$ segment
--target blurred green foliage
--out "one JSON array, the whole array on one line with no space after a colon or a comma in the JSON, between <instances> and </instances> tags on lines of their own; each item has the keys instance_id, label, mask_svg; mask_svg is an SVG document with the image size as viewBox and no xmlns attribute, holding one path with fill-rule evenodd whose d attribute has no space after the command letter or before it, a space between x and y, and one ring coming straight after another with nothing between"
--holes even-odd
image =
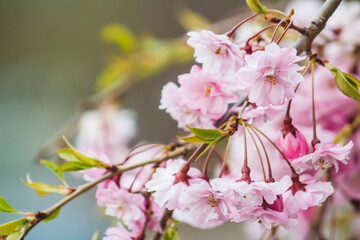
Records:
<instances>
[{"instance_id":1,"label":"blurred green foliage","mask_svg":"<svg viewBox=\"0 0 360 240\"><path fill-rule=\"evenodd\" d=\"M126 83L129 81L140 82L159 74L171 66L187 63L193 60L193 51L186 43L186 37L175 39L160 39L155 37L148 33L144 33L137 36L129 29L125 26L120 24L110 24L103 28L101 32L101 37L104 42L115 44L120 52L113 55L109 61L106 68L100 75L97 81L97 88L101 90L108 87L114 83L118 86ZM204 17L188 9L182 9L177 15L180 25L187 30L205 28L209 28L210 22Z\"/></svg>"}]
</instances>

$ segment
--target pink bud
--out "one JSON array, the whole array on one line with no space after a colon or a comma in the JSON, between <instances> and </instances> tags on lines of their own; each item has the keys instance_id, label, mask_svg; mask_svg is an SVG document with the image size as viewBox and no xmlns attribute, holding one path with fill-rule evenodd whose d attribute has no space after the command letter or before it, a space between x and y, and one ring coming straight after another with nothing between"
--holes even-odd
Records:
<instances>
[{"instance_id":1,"label":"pink bud","mask_svg":"<svg viewBox=\"0 0 360 240\"><path fill-rule=\"evenodd\" d=\"M275 141L275 143L288 159L291 160L300 157L309 153L309 147L307 142L303 134L299 132L296 128L291 125L292 129L291 130L285 126L282 132ZM280 158L284 158L281 155L280 153Z\"/></svg>"}]
</instances>

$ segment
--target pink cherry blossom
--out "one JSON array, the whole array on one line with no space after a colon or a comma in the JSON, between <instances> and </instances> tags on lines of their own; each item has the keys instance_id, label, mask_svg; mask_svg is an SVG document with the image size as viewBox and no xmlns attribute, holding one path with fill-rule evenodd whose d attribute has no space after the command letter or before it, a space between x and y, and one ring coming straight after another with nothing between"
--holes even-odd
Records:
<instances>
[{"instance_id":1,"label":"pink cherry blossom","mask_svg":"<svg viewBox=\"0 0 360 240\"><path fill-rule=\"evenodd\" d=\"M296 56L296 50L293 48L281 48L275 43L271 43L265 47L264 51L260 50L245 56L246 65L238 71L238 76L241 82L240 85L244 87L248 94L250 102L255 103L259 106L267 106L268 104L281 105L285 103L286 99L292 98L294 94L294 89L297 84L303 81L303 76L298 71L304 69L295 63L305 58Z\"/></svg>"},{"instance_id":2,"label":"pink cherry blossom","mask_svg":"<svg viewBox=\"0 0 360 240\"><path fill-rule=\"evenodd\" d=\"M190 212L182 211L175 209L172 216L174 219L183 223L185 223L197 228L202 229L209 229L214 228L223 224L226 221L215 220L211 220L205 219L201 217L191 214Z\"/></svg>"},{"instance_id":3,"label":"pink cherry blossom","mask_svg":"<svg viewBox=\"0 0 360 240\"><path fill-rule=\"evenodd\" d=\"M213 189L209 183L205 180L198 178L200 179L193 179L188 181L192 184L180 195L180 203L182 208L181 210L187 212L191 215L204 219L205 222L213 220L218 221L226 221L230 212L230 208L228 204L224 200L224 195L221 193Z\"/></svg>"},{"instance_id":4,"label":"pink cherry blossom","mask_svg":"<svg viewBox=\"0 0 360 240\"><path fill-rule=\"evenodd\" d=\"M264 208L263 206L259 206L257 207L244 207L237 211L232 213L230 217L232 222L236 222L237 223L248 220L251 221L256 221L260 224L261 228L271 229L271 228L273 224L286 223L290 220L289 219L288 215L283 212L276 211L269 208Z\"/></svg>"},{"instance_id":5,"label":"pink cherry blossom","mask_svg":"<svg viewBox=\"0 0 360 240\"><path fill-rule=\"evenodd\" d=\"M307 142L303 134L293 127L293 128L288 131L287 131L283 129L282 132L275 141L275 143L286 157L287 158L291 160L300 157L309 153L309 147ZM282 158L282 155L280 155L280 158Z\"/></svg>"},{"instance_id":6,"label":"pink cherry blossom","mask_svg":"<svg viewBox=\"0 0 360 240\"><path fill-rule=\"evenodd\" d=\"M277 198L279 194L283 193L283 189L280 182L267 183L265 182L252 182L249 184L244 181L236 181L232 179L226 179L218 178L211 180L211 184L214 189L224 194L225 198L232 199L234 204L239 204L243 206L258 206L262 204L264 199L267 203L272 204Z\"/></svg>"},{"instance_id":7,"label":"pink cherry blossom","mask_svg":"<svg viewBox=\"0 0 360 240\"><path fill-rule=\"evenodd\" d=\"M203 128L214 128L214 125L211 119L207 116L203 115L200 111L191 109L185 106L182 101L182 97L180 94L180 89L175 83L169 82L163 88L160 103L159 109L162 109L169 113L172 118L178 122L178 127L187 130L186 125L194 127Z\"/></svg>"},{"instance_id":8,"label":"pink cherry blossom","mask_svg":"<svg viewBox=\"0 0 360 240\"><path fill-rule=\"evenodd\" d=\"M289 175L284 177L288 182L291 186L288 191L287 191L282 195L284 204L284 211L288 213L296 213L300 210L306 210L310 207L315 206L320 206L326 199L328 197L334 192L334 190L330 182L325 182L314 179L314 177L310 175L305 174L300 176L300 182L291 183ZM299 188L298 184L302 185Z\"/></svg>"},{"instance_id":9,"label":"pink cherry blossom","mask_svg":"<svg viewBox=\"0 0 360 240\"><path fill-rule=\"evenodd\" d=\"M105 240L133 240L137 237L139 237L133 231L129 231L124 227L122 223L118 222L117 227L112 227L107 229L105 233L106 236L102 239Z\"/></svg>"},{"instance_id":10,"label":"pink cherry blossom","mask_svg":"<svg viewBox=\"0 0 360 240\"><path fill-rule=\"evenodd\" d=\"M182 193L188 186L187 184L182 181L175 183L176 175L180 170L182 166L187 162L182 159L177 159L175 160L170 160L166 162L166 168L159 167L153 175L151 180L146 183L145 186L148 192L153 192L152 195L154 197L154 201L161 207L164 205L171 210L179 208L179 198ZM187 174L189 178L193 178L200 177L201 174L199 170L195 168L190 168Z\"/></svg>"},{"instance_id":11,"label":"pink cherry blossom","mask_svg":"<svg viewBox=\"0 0 360 240\"><path fill-rule=\"evenodd\" d=\"M135 193L131 193L125 190L118 187L114 182L110 182L106 188L101 185L100 184L96 193L97 202L99 206L105 206L106 208L105 214L112 216L115 216L120 219L131 229L138 224L137 221L145 222L145 217L144 213L145 209L145 198L140 194Z\"/></svg>"},{"instance_id":12,"label":"pink cherry blossom","mask_svg":"<svg viewBox=\"0 0 360 240\"><path fill-rule=\"evenodd\" d=\"M277 106L271 105L273 104L270 104L266 106L253 106L244 110L242 117L245 119L251 124L256 126L260 126L262 125L269 120L272 120L282 112L284 111L287 105L285 104Z\"/></svg>"},{"instance_id":13,"label":"pink cherry blossom","mask_svg":"<svg viewBox=\"0 0 360 240\"><path fill-rule=\"evenodd\" d=\"M210 117L212 119L217 119L221 118L228 108L228 103L234 103L238 99L232 92L232 88L221 77L204 71L198 66L194 65L191 70L190 73L181 75L178 77L180 85L180 91L182 102L186 107L195 111L200 111L202 115Z\"/></svg>"},{"instance_id":14,"label":"pink cherry blossom","mask_svg":"<svg viewBox=\"0 0 360 240\"><path fill-rule=\"evenodd\" d=\"M310 168L318 169L320 168L324 170L334 165L336 172L339 170L338 161L346 165L349 158L349 153L353 146L353 142L351 141L343 147L341 144L335 144L331 142L319 143L315 145L315 150L314 152L298 158L293 160L292 164L296 168L300 170L304 170Z\"/></svg>"},{"instance_id":15,"label":"pink cherry blossom","mask_svg":"<svg viewBox=\"0 0 360 240\"><path fill-rule=\"evenodd\" d=\"M243 57L244 53L240 51L238 46L231 42L228 36L224 35L217 35L210 31L206 30L199 31L193 31L188 33L189 38L188 40L188 44L195 49L194 55L198 63L202 63L205 71L216 73L224 74L230 71L235 72L243 63Z\"/></svg>"}]
</instances>

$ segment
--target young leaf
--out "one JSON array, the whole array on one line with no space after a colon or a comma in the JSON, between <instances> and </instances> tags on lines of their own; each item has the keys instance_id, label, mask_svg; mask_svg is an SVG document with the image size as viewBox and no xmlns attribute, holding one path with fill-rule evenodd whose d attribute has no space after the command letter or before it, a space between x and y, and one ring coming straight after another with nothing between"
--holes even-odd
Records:
<instances>
[{"instance_id":1,"label":"young leaf","mask_svg":"<svg viewBox=\"0 0 360 240\"><path fill-rule=\"evenodd\" d=\"M25 228L27 227L23 227L20 231L17 231L10 234L6 237L6 240L21 240L25 232Z\"/></svg>"},{"instance_id":2,"label":"young leaf","mask_svg":"<svg viewBox=\"0 0 360 240\"><path fill-rule=\"evenodd\" d=\"M211 141L208 141L202 140L196 136L186 137L180 137L178 136L176 137L184 141L191 143L211 143Z\"/></svg>"},{"instance_id":3,"label":"young leaf","mask_svg":"<svg viewBox=\"0 0 360 240\"><path fill-rule=\"evenodd\" d=\"M0 196L0 210L1 212L10 213L23 213L21 212L20 212L14 209L4 198Z\"/></svg>"},{"instance_id":4,"label":"young leaf","mask_svg":"<svg viewBox=\"0 0 360 240\"><path fill-rule=\"evenodd\" d=\"M62 159L66 161L79 161L79 160L74 154L71 149L59 149L57 152L58 156Z\"/></svg>"},{"instance_id":5,"label":"young leaf","mask_svg":"<svg viewBox=\"0 0 360 240\"><path fill-rule=\"evenodd\" d=\"M50 216L44 219L43 222L46 223L54 219L59 215L61 208L58 208L57 210L53 212Z\"/></svg>"},{"instance_id":6,"label":"young leaf","mask_svg":"<svg viewBox=\"0 0 360 240\"><path fill-rule=\"evenodd\" d=\"M0 225L0 236L5 236L19 231L27 224L27 220L25 219L21 219L13 221Z\"/></svg>"},{"instance_id":7,"label":"young leaf","mask_svg":"<svg viewBox=\"0 0 360 240\"><path fill-rule=\"evenodd\" d=\"M89 165L93 165L97 167L105 167L106 165L100 161L99 160L88 157L77 151L68 141L64 136L64 140L74 155L78 160L79 161Z\"/></svg>"},{"instance_id":8,"label":"young leaf","mask_svg":"<svg viewBox=\"0 0 360 240\"><path fill-rule=\"evenodd\" d=\"M268 11L267 8L260 4L259 0L246 0L246 2L249 8L253 11L258 14L264 14Z\"/></svg>"},{"instance_id":9,"label":"young leaf","mask_svg":"<svg viewBox=\"0 0 360 240\"><path fill-rule=\"evenodd\" d=\"M328 67L329 71L330 70L334 77L338 88L343 94L354 99L358 102L360 102L360 95L358 87L360 86L359 80L349 74L344 73L339 69L335 67Z\"/></svg>"},{"instance_id":10,"label":"young leaf","mask_svg":"<svg viewBox=\"0 0 360 240\"><path fill-rule=\"evenodd\" d=\"M64 164L55 170L55 172L60 173L60 172L77 171L83 170L95 167L94 165L91 165L80 162L72 161L73 162L68 162Z\"/></svg>"},{"instance_id":11,"label":"young leaf","mask_svg":"<svg viewBox=\"0 0 360 240\"><path fill-rule=\"evenodd\" d=\"M54 162L46 160L43 160L42 158L41 163L50 169L60 180L64 181L64 177L63 173L59 172L55 172L57 171L55 170L59 168L59 165Z\"/></svg>"},{"instance_id":12,"label":"young leaf","mask_svg":"<svg viewBox=\"0 0 360 240\"><path fill-rule=\"evenodd\" d=\"M212 147L222 141L222 140L226 138L226 135L222 136L221 136L213 141L209 144L208 145L202 153L198 155L196 159L194 160L196 161L201 157Z\"/></svg>"},{"instance_id":13,"label":"young leaf","mask_svg":"<svg viewBox=\"0 0 360 240\"><path fill-rule=\"evenodd\" d=\"M224 132L220 130L216 129L208 129L194 128L187 126L186 126L194 135L204 142L211 142L223 136L224 134Z\"/></svg>"},{"instance_id":14,"label":"young leaf","mask_svg":"<svg viewBox=\"0 0 360 240\"><path fill-rule=\"evenodd\" d=\"M137 42L134 35L132 33L128 28L122 25L116 24L117 25L114 24L106 26L101 33L101 37L107 42L112 42L118 45L118 47L126 53L129 53L135 50L136 45L137 47Z\"/></svg>"},{"instance_id":15,"label":"young leaf","mask_svg":"<svg viewBox=\"0 0 360 240\"><path fill-rule=\"evenodd\" d=\"M166 227L165 231L163 240L177 240L181 239L179 238L177 226L175 221L171 219L172 220L169 220L166 226Z\"/></svg>"},{"instance_id":16,"label":"young leaf","mask_svg":"<svg viewBox=\"0 0 360 240\"><path fill-rule=\"evenodd\" d=\"M33 188L37 194L41 196L45 196L50 194L52 193L56 193L60 194L65 195L69 194L70 190L67 188L63 186L53 186L45 183L39 182L32 182L28 177L28 182L25 181L21 179L22 183L23 183L29 187Z\"/></svg>"}]
</instances>

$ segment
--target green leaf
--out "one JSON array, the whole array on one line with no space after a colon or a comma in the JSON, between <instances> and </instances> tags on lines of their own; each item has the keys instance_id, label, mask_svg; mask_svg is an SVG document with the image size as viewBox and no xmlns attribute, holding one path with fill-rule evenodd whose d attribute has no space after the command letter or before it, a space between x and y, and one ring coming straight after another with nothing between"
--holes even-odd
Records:
<instances>
[{"instance_id":1,"label":"green leaf","mask_svg":"<svg viewBox=\"0 0 360 240\"><path fill-rule=\"evenodd\" d=\"M191 143L211 143L211 141L206 141L202 140L196 136L186 137L180 137L178 136L176 137L184 141Z\"/></svg>"},{"instance_id":2,"label":"green leaf","mask_svg":"<svg viewBox=\"0 0 360 240\"><path fill-rule=\"evenodd\" d=\"M194 160L196 161L201 157L212 147L220 142L227 137L226 134L225 136L221 136L213 141L209 144L208 145L202 153L198 155L196 159Z\"/></svg>"},{"instance_id":3,"label":"green leaf","mask_svg":"<svg viewBox=\"0 0 360 240\"><path fill-rule=\"evenodd\" d=\"M137 42L134 35L133 34L128 28L123 25L117 24L110 24L112 25L107 25L101 32L101 36L104 41L108 42L112 42L118 45L119 48L126 53L130 53L130 52L134 51L137 45Z\"/></svg>"},{"instance_id":4,"label":"green leaf","mask_svg":"<svg viewBox=\"0 0 360 240\"><path fill-rule=\"evenodd\" d=\"M186 30L203 29L209 28L211 26L211 22L203 16L198 13L186 8L185 9L181 9L181 10L177 12L177 18L182 27Z\"/></svg>"},{"instance_id":5,"label":"green leaf","mask_svg":"<svg viewBox=\"0 0 360 240\"><path fill-rule=\"evenodd\" d=\"M25 232L25 228L24 227L19 231L17 231L12 233L7 236L6 240L21 240Z\"/></svg>"},{"instance_id":6,"label":"green leaf","mask_svg":"<svg viewBox=\"0 0 360 240\"><path fill-rule=\"evenodd\" d=\"M259 1L260 0L246 0L246 2L249 8L253 11L258 14L264 14L268 11L267 8L262 5Z\"/></svg>"},{"instance_id":7,"label":"green leaf","mask_svg":"<svg viewBox=\"0 0 360 240\"><path fill-rule=\"evenodd\" d=\"M339 69L335 67L328 67L329 71L330 70L334 77L338 88L343 94L354 99L358 102L360 102L360 95L358 87L360 86L359 80L349 74L344 73Z\"/></svg>"},{"instance_id":8,"label":"green leaf","mask_svg":"<svg viewBox=\"0 0 360 240\"><path fill-rule=\"evenodd\" d=\"M167 224L166 226L165 233L164 232L163 240L178 240L181 238L179 238L177 225L175 220L171 219L170 219Z\"/></svg>"},{"instance_id":9,"label":"green leaf","mask_svg":"<svg viewBox=\"0 0 360 240\"><path fill-rule=\"evenodd\" d=\"M4 198L0 196L0 210L1 212L10 213L23 213L21 212L20 212L14 209Z\"/></svg>"},{"instance_id":10,"label":"green leaf","mask_svg":"<svg viewBox=\"0 0 360 240\"><path fill-rule=\"evenodd\" d=\"M0 225L0 236L5 236L19 231L27 224L27 220L25 219L21 219L13 221Z\"/></svg>"},{"instance_id":11,"label":"green leaf","mask_svg":"<svg viewBox=\"0 0 360 240\"><path fill-rule=\"evenodd\" d=\"M219 138L226 134L227 133L217 129L208 129L194 128L187 126L186 126L193 134L204 142L210 142L214 141Z\"/></svg>"},{"instance_id":12,"label":"green leaf","mask_svg":"<svg viewBox=\"0 0 360 240\"><path fill-rule=\"evenodd\" d=\"M29 178L27 182L21 179L21 182L29 187L34 189L37 194L41 196L45 196L50 194L52 193L56 193L60 194L65 195L69 194L70 190L67 188L63 186L53 186L45 183L39 182L31 182L31 180Z\"/></svg>"},{"instance_id":13,"label":"green leaf","mask_svg":"<svg viewBox=\"0 0 360 240\"><path fill-rule=\"evenodd\" d=\"M58 156L62 159L68 161L79 161L79 160L74 154L71 149L67 149L67 148L65 149L59 149L57 152Z\"/></svg>"},{"instance_id":14,"label":"green leaf","mask_svg":"<svg viewBox=\"0 0 360 240\"><path fill-rule=\"evenodd\" d=\"M57 171L55 170L59 168L59 165L54 162L46 160L43 160L42 158L41 163L50 169L60 180L64 181L64 177L63 173L59 172L55 172Z\"/></svg>"},{"instance_id":15,"label":"green leaf","mask_svg":"<svg viewBox=\"0 0 360 240\"><path fill-rule=\"evenodd\" d=\"M46 223L54 219L59 215L61 208L58 208L57 210L53 212L50 216L44 219L43 222Z\"/></svg>"},{"instance_id":16,"label":"green leaf","mask_svg":"<svg viewBox=\"0 0 360 240\"><path fill-rule=\"evenodd\" d=\"M88 157L77 151L68 141L64 136L63 138L64 140L70 149L73 154L78 160L79 161L89 165L92 165L98 167L104 167L107 165L98 160Z\"/></svg>"},{"instance_id":17,"label":"green leaf","mask_svg":"<svg viewBox=\"0 0 360 240\"><path fill-rule=\"evenodd\" d=\"M200 154L199 154L195 160L196 161L202 156L213 146L217 144L229 136L230 136L228 132L216 129L208 129L194 128L187 126L186 126L188 129L192 131L195 135L196 136L186 137L178 137L178 138L188 142L195 143L200 143L200 142L208 144L208 145L204 151Z\"/></svg>"},{"instance_id":18,"label":"green leaf","mask_svg":"<svg viewBox=\"0 0 360 240\"><path fill-rule=\"evenodd\" d=\"M81 162L71 161L73 162L68 162L64 164L57 169L56 168L56 172L63 172L74 171L78 171L87 169L95 167L95 166L88 164L86 164Z\"/></svg>"}]
</instances>

